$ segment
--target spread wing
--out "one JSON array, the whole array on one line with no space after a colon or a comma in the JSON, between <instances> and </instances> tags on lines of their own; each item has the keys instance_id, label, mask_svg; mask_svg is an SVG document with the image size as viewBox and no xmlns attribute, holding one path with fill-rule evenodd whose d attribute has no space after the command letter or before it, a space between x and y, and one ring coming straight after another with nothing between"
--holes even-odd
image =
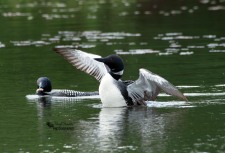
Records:
<instances>
[{"instance_id":1,"label":"spread wing","mask_svg":"<svg viewBox=\"0 0 225 153\"><path fill-rule=\"evenodd\" d=\"M94 60L94 58L98 58L101 57L101 56L93 54L87 53L84 52L76 49L66 48L56 48L53 50L61 55L70 63L75 67L80 70L85 72L90 75L94 76L98 81L101 81L102 77L108 72L107 69L107 68L104 63Z\"/></svg>"},{"instance_id":2,"label":"spread wing","mask_svg":"<svg viewBox=\"0 0 225 153\"><path fill-rule=\"evenodd\" d=\"M133 83L127 86L128 93L134 102L141 103L146 100L155 100L160 91L162 90L166 93L170 95L172 95L182 99L183 100L187 101L187 99L176 87L166 80L158 75L155 74L145 69L140 69L139 72L139 78Z\"/></svg>"}]
</instances>

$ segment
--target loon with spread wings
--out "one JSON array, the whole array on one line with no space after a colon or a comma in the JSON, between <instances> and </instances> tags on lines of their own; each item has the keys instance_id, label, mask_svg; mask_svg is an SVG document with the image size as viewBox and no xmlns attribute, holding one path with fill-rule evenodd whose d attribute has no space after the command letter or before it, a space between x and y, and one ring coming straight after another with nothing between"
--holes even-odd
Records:
<instances>
[{"instance_id":1,"label":"loon with spread wings","mask_svg":"<svg viewBox=\"0 0 225 153\"><path fill-rule=\"evenodd\" d=\"M142 68L139 71L139 78L135 81L123 81L120 79L122 76L124 71L124 67L123 60L117 55L113 54L103 58L101 56L87 53L76 49L58 47L53 50L61 55L75 67L80 70L85 72L93 76L100 82L99 89L99 93L101 101L104 107L118 107L140 105L146 105L146 100L155 100L157 96L161 90L170 95L175 96L183 100L187 101L187 98L173 85L165 79L160 76Z\"/></svg>"}]
</instances>

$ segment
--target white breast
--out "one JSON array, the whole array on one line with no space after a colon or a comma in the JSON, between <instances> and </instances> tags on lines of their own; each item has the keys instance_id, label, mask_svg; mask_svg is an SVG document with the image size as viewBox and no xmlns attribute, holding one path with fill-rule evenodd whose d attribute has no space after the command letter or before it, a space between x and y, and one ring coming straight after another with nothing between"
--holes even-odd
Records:
<instances>
[{"instance_id":1,"label":"white breast","mask_svg":"<svg viewBox=\"0 0 225 153\"><path fill-rule=\"evenodd\" d=\"M120 107L127 106L125 101L120 91L116 85L115 86L116 81L108 72L102 79L99 88L99 92L101 100L103 104L103 107Z\"/></svg>"}]
</instances>

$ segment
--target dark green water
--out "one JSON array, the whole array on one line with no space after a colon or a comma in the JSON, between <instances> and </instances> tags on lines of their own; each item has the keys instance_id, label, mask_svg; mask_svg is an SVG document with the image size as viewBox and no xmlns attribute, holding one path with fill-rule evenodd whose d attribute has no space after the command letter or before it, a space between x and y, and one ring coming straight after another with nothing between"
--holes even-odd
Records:
<instances>
[{"instance_id":1,"label":"dark green water","mask_svg":"<svg viewBox=\"0 0 225 153\"><path fill-rule=\"evenodd\" d=\"M224 0L216 1L209 0L191 1L178 0L172 1L149 1L145 0L137 1L130 0L120 1L108 1L104 0L92 1L80 1L74 0L49 2L42 0L35 1L27 0L21 1L1 1L0 2L0 115L0 152L117 152L135 152L158 153L167 152L188 153L201 152L218 153L225 152L225 44L225 4ZM120 54L124 60L126 68L123 79L138 79L138 69L143 67L166 78L180 89L189 99L188 103L182 102L175 98L160 95L156 102L148 102L148 107L143 107L130 109L126 108L101 108L101 103L99 99L89 99L83 100L75 99L29 100L25 95L34 94L36 87L36 79L41 76L48 76L52 81L55 88L64 88L85 91L93 91L98 89L98 82L93 78L75 69L61 57L52 51L53 47L58 45L73 45L84 51L104 55L115 53Z\"/></svg>"}]
</instances>

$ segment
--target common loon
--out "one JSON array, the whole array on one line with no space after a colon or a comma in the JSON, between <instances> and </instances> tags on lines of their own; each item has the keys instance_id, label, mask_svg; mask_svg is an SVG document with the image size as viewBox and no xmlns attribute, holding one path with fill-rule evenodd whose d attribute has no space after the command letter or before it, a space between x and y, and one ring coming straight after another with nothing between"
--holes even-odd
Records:
<instances>
[{"instance_id":1,"label":"common loon","mask_svg":"<svg viewBox=\"0 0 225 153\"><path fill-rule=\"evenodd\" d=\"M100 82L99 89L99 93L101 101L104 107L118 107L140 105L146 105L146 100L151 100L151 101L155 100L160 91L162 90L166 93L177 97L183 100L187 101L187 98L173 85L165 79L160 76L149 71L143 68L139 69L139 78L135 81L130 81L126 82L120 81L124 71L124 67L123 60L117 55L113 54L103 58L97 55L93 56L88 53L78 50L69 48L57 47L53 50L60 54L75 67L80 70L85 72L93 76Z\"/></svg>"},{"instance_id":2,"label":"common loon","mask_svg":"<svg viewBox=\"0 0 225 153\"><path fill-rule=\"evenodd\" d=\"M90 96L98 95L100 94L96 91L97 92L84 92L72 90L64 89L53 89L52 91L52 84L49 78L45 77L41 77L37 79L37 83L38 89L37 87L36 94L39 95L47 95L61 97L73 97Z\"/></svg>"}]
</instances>

